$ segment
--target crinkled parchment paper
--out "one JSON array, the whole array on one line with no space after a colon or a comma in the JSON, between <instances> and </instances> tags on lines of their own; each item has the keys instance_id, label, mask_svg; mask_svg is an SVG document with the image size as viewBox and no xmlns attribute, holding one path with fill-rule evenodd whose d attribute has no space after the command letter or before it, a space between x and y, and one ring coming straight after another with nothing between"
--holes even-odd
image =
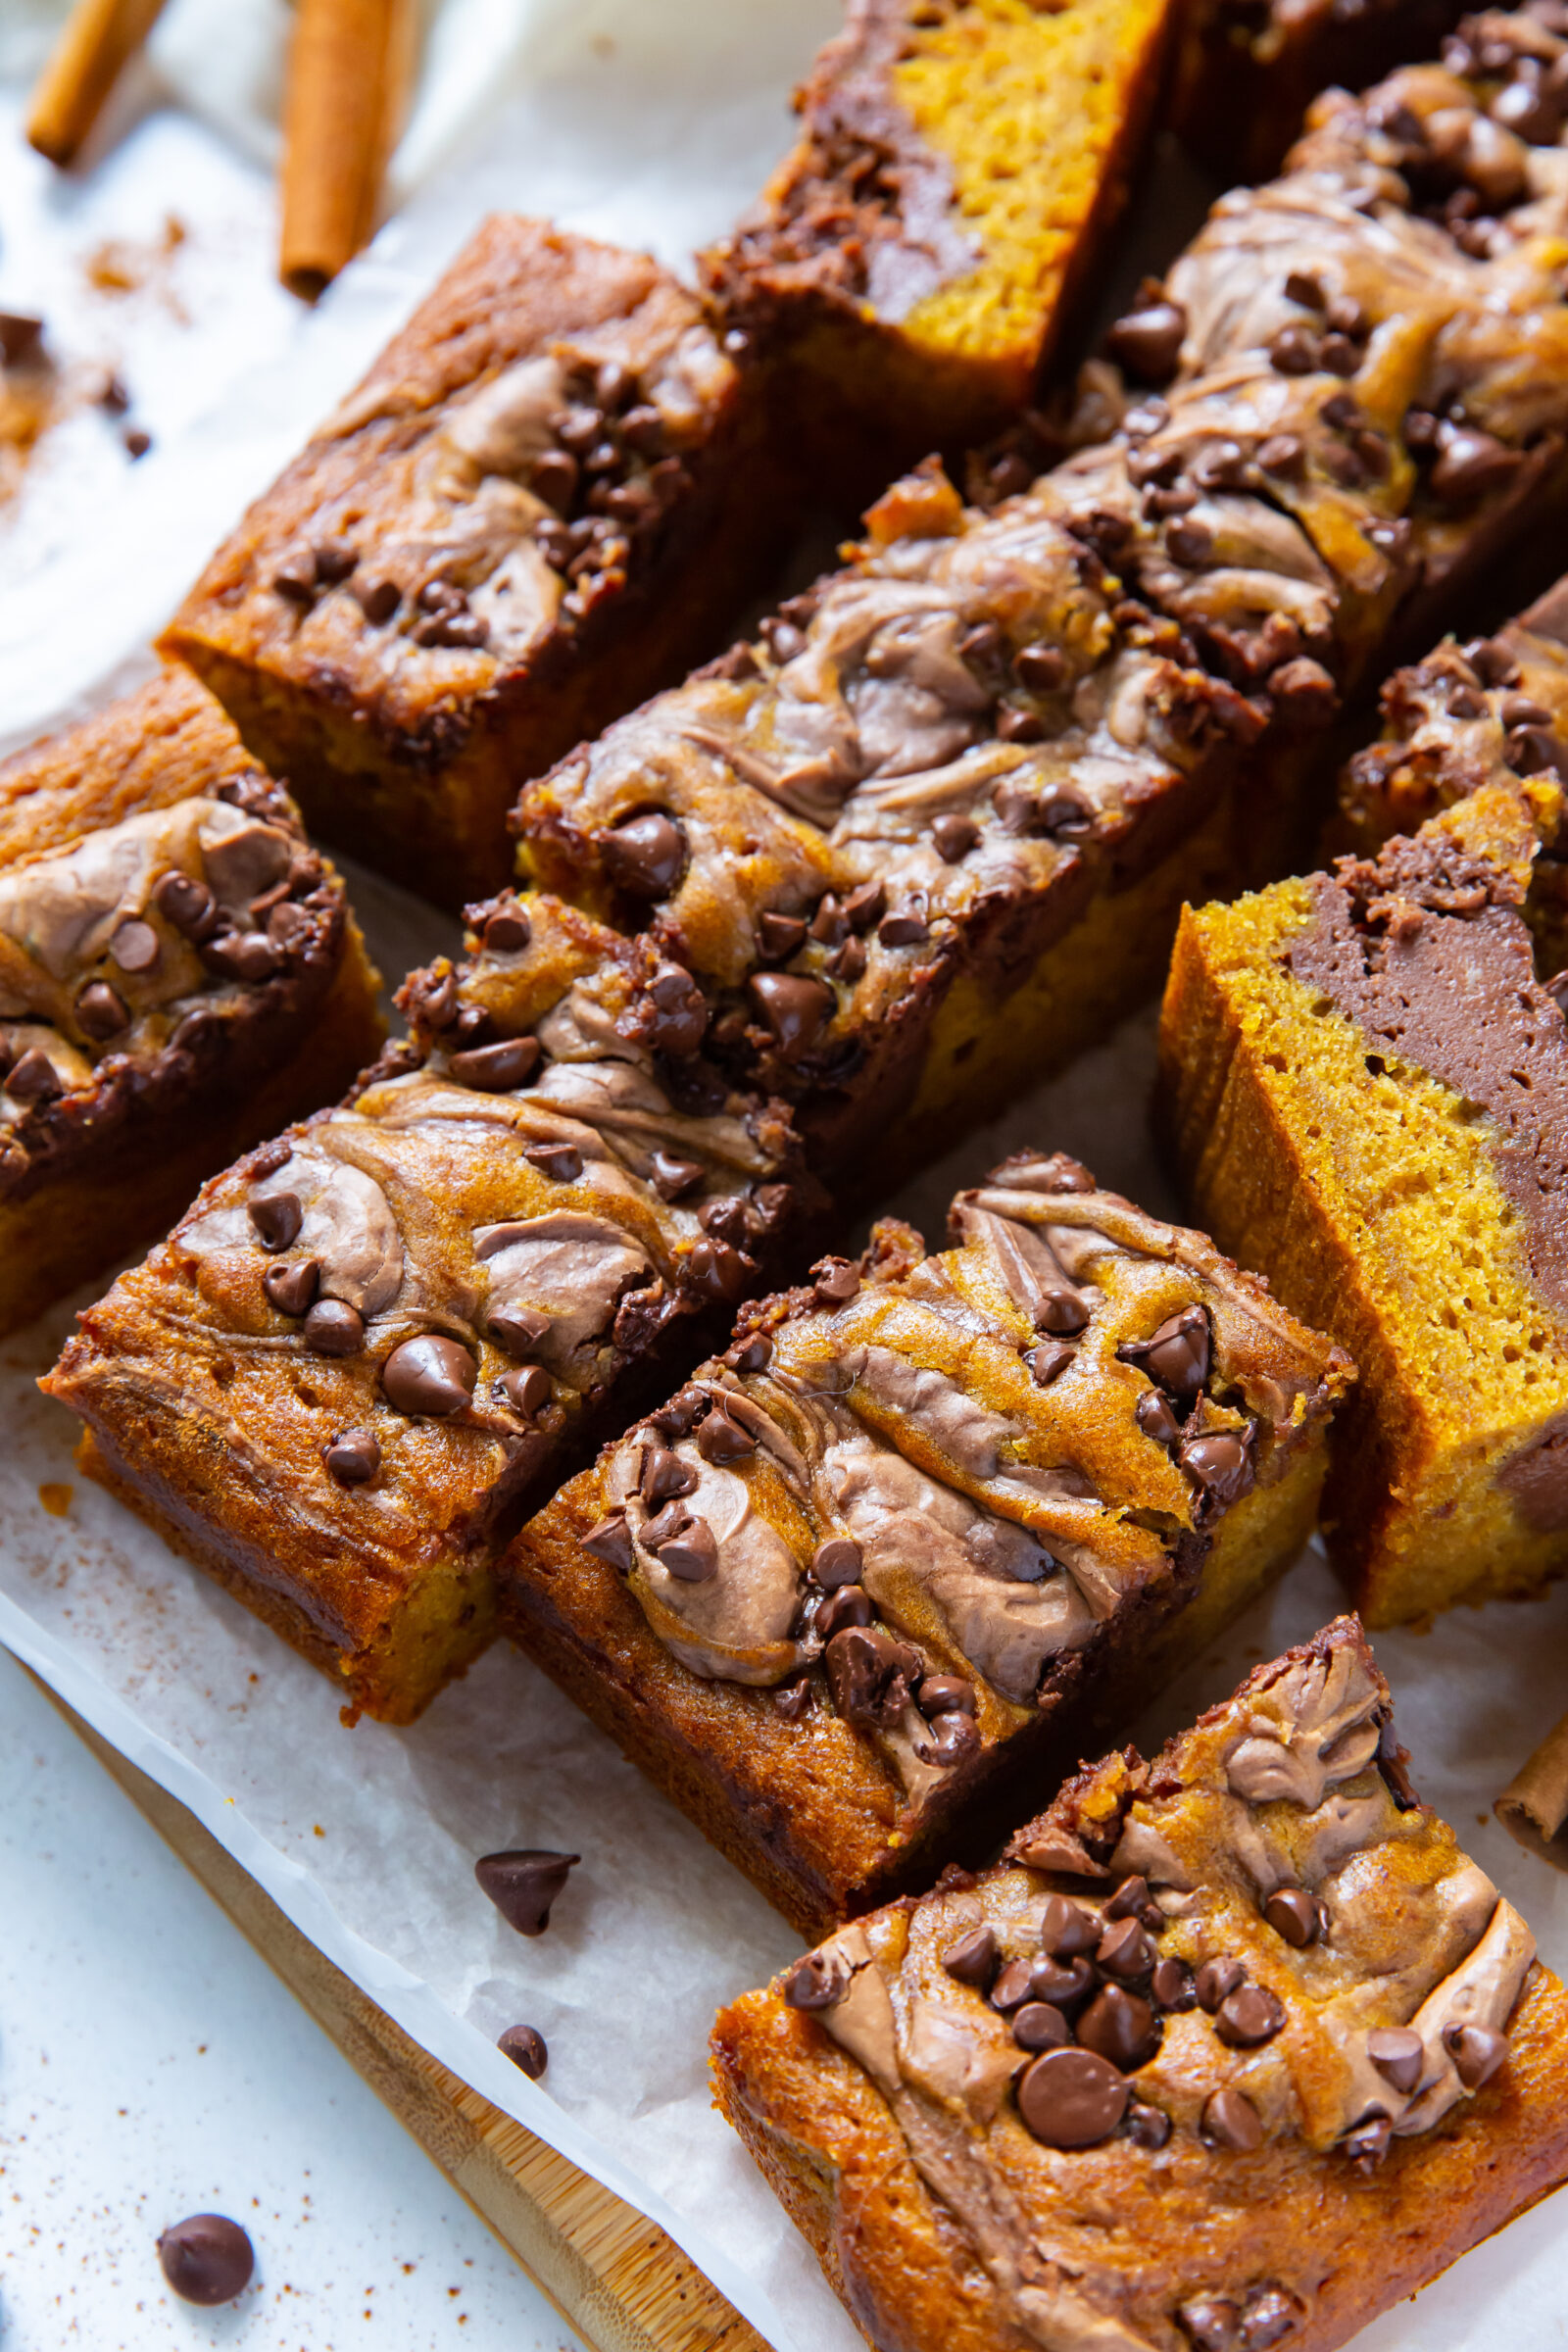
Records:
<instances>
[{"instance_id":1,"label":"crinkled parchment paper","mask_svg":"<svg viewBox=\"0 0 1568 2352\"><path fill-rule=\"evenodd\" d=\"M434 2055L587 2170L662 2221L780 2352L845 2352L858 2340L794 2231L709 2103L704 2052L713 2008L791 1957L792 1933L522 1658L498 1647L409 1731L340 1727L331 1687L74 1470L72 1420L32 1388L70 1329L72 1302L0 1347L0 1637L140 1767L181 1798L327 1955ZM680 260L745 203L787 135L784 97L835 12L820 0L449 0L434 17L432 64L398 162L404 208L314 317L271 293L270 140L281 5L261 0L172 0L154 49L106 129L98 172L58 185L19 148L20 82L0 86L0 308L38 304L75 346L130 368L158 446L136 468L90 439L42 470L24 513L0 529L0 731L23 740L135 673L142 646L220 534L354 375L487 208L538 211ZM1490 1816L1491 1799L1562 1709L1567 1588L1537 1603L1469 1611L1378 1642L1419 1786L1538 1930L1546 1958L1568 1963L1568 1883L1515 1846ZM1174 1206L1146 1136L1152 1026L1146 1017L888 1203L938 1239L950 1192L1018 1143L1065 1148L1156 1209ZM1560 2205L1546 2204L1362 2339L1379 2352L1559 2345L1568 2292ZM1145 1746L1341 1605L1327 1565L1310 1549L1268 1600L1159 1702ZM474 1857L512 1843L577 1849L585 1857L543 1938L525 1942L505 1926L473 1883ZM81 291L80 255L108 234L156 237L170 209L189 230L166 276L108 313ZM389 976L451 941L443 918L358 873L353 892ZM13 0L0 14L0 76L24 74L58 9ZM495 2034L519 2019L538 2026L552 2048L547 2089L533 2085L493 2049ZM64 1517L45 1509L39 1490L71 1488Z\"/></svg>"}]
</instances>

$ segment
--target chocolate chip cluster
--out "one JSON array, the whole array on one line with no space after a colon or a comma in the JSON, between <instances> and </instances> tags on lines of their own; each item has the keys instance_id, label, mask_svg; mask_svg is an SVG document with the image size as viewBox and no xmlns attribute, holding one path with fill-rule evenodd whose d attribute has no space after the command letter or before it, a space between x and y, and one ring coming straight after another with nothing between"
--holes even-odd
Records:
<instances>
[{"instance_id":1,"label":"chocolate chip cluster","mask_svg":"<svg viewBox=\"0 0 1568 2352\"><path fill-rule=\"evenodd\" d=\"M1206 1393L1212 1366L1212 1340L1207 1310L1197 1303L1165 1319L1147 1341L1122 1343L1116 1350L1118 1359L1145 1373L1151 1384L1134 1406L1137 1425L1146 1437L1173 1451L1177 1462L1193 1482L1198 1493L1197 1521L1200 1528L1243 1497L1254 1484L1256 1424L1250 1416L1241 1428L1210 1425L1221 1418ZM1040 1378L1039 1352L1035 1350L1036 1378Z\"/></svg>"},{"instance_id":2,"label":"chocolate chip cluster","mask_svg":"<svg viewBox=\"0 0 1568 2352\"><path fill-rule=\"evenodd\" d=\"M1425 662L1396 672L1383 690L1384 738L1351 756L1342 783L1341 806L1369 840L1413 831L1446 807L1489 781L1541 775L1568 781L1568 745L1559 731L1564 715L1531 693L1517 655L1504 640L1477 638L1460 645L1446 644Z\"/></svg>"}]
</instances>

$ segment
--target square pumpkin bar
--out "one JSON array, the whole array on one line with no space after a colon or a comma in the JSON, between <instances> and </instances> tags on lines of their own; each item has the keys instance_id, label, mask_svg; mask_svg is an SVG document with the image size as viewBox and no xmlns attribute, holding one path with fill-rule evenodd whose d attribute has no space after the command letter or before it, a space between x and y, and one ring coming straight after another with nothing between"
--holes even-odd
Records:
<instances>
[{"instance_id":1,"label":"square pumpkin bar","mask_svg":"<svg viewBox=\"0 0 1568 2352\"><path fill-rule=\"evenodd\" d=\"M772 1984L722 2011L712 2040L716 2095L875 2352L1011 2352L1024 2344L1113 2352L1331 2352L1568 2175L1568 2000L1524 1921L1409 1788L1390 1726L1390 1696L1353 1617L1268 1663L1147 1765L1131 1748L1083 1771L980 1878L949 1871L933 1890L843 1929Z\"/></svg>"},{"instance_id":2,"label":"square pumpkin bar","mask_svg":"<svg viewBox=\"0 0 1568 2352\"><path fill-rule=\"evenodd\" d=\"M414 1029L338 1107L286 1131L208 1185L166 1242L88 1310L45 1387L87 1422L82 1463L339 1683L350 1705L407 1723L495 1632L494 1557L524 1510L709 1346L747 1288L770 1275L811 1186L795 1168L794 1136L776 1106L732 1095L688 1058L677 1102L656 1057L680 1021L684 979L652 954L545 900L504 899L473 908L468 959L416 973L401 995Z\"/></svg>"},{"instance_id":3,"label":"square pumpkin bar","mask_svg":"<svg viewBox=\"0 0 1568 2352\"><path fill-rule=\"evenodd\" d=\"M952 1249L930 1255L907 1226L882 1224L862 1261L821 1260L811 1285L743 1310L732 1348L612 1446L525 1528L503 1564L505 1621L513 1636L791 1919L810 1933L986 1848L1017 1815L1016 1789L1071 1769L1101 1714L1134 1706L1284 1566L1313 1526L1331 1410L1353 1375L1348 1356L1297 1322L1200 1235L1152 1219L1068 1158L1020 1156L954 1203Z\"/></svg>"},{"instance_id":4,"label":"square pumpkin bar","mask_svg":"<svg viewBox=\"0 0 1568 2352\"><path fill-rule=\"evenodd\" d=\"M505 817L520 782L710 651L775 553L772 497L752 375L721 343L697 298L650 259L506 215L487 221L363 381L221 547L164 637L165 650L191 663L227 707L248 743L292 780L313 829L424 895L453 906L502 888L511 872Z\"/></svg>"},{"instance_id":5,"label":"square pumpkin bar","mask_svg":"<svg viewBox=\"0 0 1568 2352\"><path fill-rule=\"evenodd\" d=\"M205 1177L260 1137L338 1095L381 1045L375 979L340 877L310 847L293 801L245 750L220 708L188 673L172 668L127 699L0 765L0 1331L24 1321L170 1223Z\"/></svg>"},{"instance_id":6,"label":"square pumpkin bar","mask_svg":"<svg viewBox=\"0 0 1568 2352\"><path fill-rule=\"evenodd\" d=\"M1568 1206L1568 1034L1559 998L1535 980L1532 935L1521 914L1537 854L1537 825L1555 835L1562 796L1541 777L1511 789L1492 784L1367 859L1183 917L1161 1023L1161 1082L1171 1129L1197 1209L1223 1244L1265 1271L1285 1301L1335 1333L1355 1354L1362 1380L1334 1432L1328 1538L1371 1622L1395 1624L1465 1600L1531 1592L1568 1566L1568 1297L1561 1272Z\"/></svg>"}]
</instances>

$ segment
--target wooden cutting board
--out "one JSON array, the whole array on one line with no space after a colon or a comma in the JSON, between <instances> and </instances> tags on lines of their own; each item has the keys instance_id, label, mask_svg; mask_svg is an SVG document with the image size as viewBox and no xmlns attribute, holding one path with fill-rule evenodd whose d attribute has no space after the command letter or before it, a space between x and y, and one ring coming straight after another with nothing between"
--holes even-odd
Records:
<instances>
[{"instance_id":1,"label":"wooden cutting board","mask_svg":"<svg viewBox=\"0 0 1568 2352\"><path fill-rule=\"evenodd\" d=\"M126 1760L40 1682L39 1688L361 2074L506 2245L593 2352L769 2352L766 2344L661 2228L581 2172L427 2054L321 1954L186 1808Z\"/></svg>"}]
</instances>

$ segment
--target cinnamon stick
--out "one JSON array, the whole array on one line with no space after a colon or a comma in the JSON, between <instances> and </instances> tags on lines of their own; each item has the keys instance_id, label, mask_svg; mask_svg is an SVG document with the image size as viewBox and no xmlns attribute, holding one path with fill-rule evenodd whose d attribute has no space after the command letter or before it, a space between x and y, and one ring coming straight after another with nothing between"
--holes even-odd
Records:
<instances>
[{"instance_id":1,"label":"cinnamon stick","mask_svg":"<svg viewBox=\"0 0 1568 2352\"><path fill-rule=\"evenodd\" d=\"M290 48L285 112L280 275L285 286L313 302L368 239L373 229L383 174L405 111L412 76L414 26L412 0L300 0Z\"/></svg>"},{"instance_id":2,"label":"cinnamon stick","mask_svg":"<svg viewBox=\"0 0 1568 2352\"><path fill-rule=\"evenodd\" d=\"M26 123L26 138L36 150L63 169L74 160L128 59L147 40L166 0L78 0L34 89Z\"/></svg>"},{"instance_id":3,"label":"cinnamon stick","mask_svg":"<svg viewBox=\"0 0 1568 2352\"><path fill-rule=\"evenodd\" d=\"M1568 1818L1568 1717L1564 1717L1497 1798L1494 1809L1519 1843L1561 1869L1568 1870L1568 1839L1560 1835Z\"/></svg>"}]
</instances>

